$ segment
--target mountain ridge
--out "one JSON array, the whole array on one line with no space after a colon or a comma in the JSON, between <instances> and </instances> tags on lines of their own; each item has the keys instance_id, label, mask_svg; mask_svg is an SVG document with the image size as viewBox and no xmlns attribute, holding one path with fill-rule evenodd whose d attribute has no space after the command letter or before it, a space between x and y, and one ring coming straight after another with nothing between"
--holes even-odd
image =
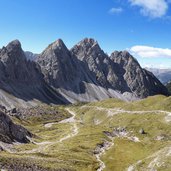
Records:
<instances>
[{"instance_id":1,"label":"mountain ridge","mask_svg":"<svg viewBox=\"0 0 171 171\"><path fill-rule=\"evenodd\" d=\"M0 77L1 85L0 90L7 92L14 96L14 101L16 101L16 97L26 102L25 104L27 107L27 101L31 104L34 99L45 103L63 103L88 102L102 100L108 98L117 98L128 101L131 100L135 100L149 96L159 94L168 95L167 89L157 80L155 76L143 69L141 67L135 58L126 51L119 52L115 51L109 56L101 49L97 41L91 38L85 38L69 50L61 39L59 39L48 46L41 54L37 55L35 60L28 60L28 59L25 53L22 49L21 44L18 40L13 41L0 50L0 71L1 75ZM4 98L7 96L2 92ZM4 102L1 104L7 106Z\"/></svg>"}]
</instances>

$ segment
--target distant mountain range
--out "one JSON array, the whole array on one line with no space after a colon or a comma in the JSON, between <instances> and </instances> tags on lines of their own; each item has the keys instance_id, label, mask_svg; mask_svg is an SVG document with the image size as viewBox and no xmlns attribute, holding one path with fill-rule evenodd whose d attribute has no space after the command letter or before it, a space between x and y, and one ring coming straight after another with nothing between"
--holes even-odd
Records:
<instances>
[{"instance_id":1,"label":"distant mountain range","mask_svg":"<svg viewBox=\"0 0 171 171\"><path fill-rule=\"evenodd\" d=\"M171 82L171 69L164 69L150 68L144 68L147 70L153 73L163 84L167 84L170 80Z\"/></svg>"},{"instance_id":2,"label":"distant mountain range","mask_svg":"<svg viewBox=\"0 0 171 171\"><path fill-rule=\"evenodd\" d=\"M0 104L7 107L20 106L24 107L35 105L40 102L49 103L62 104L79 102L90 102L114 97L124 100L134 100L158 94L168 95L168 91L163 85L152 73L141 67L135 58L126 51L115 51L109 56L103 52L96 40L86 38L76 45L70 50L66 47L62 40L60 39L51 44L39 55L35 55L29 52L25 52L22 50L20 42L17 40L13 41L6 46L0 49Z\"/></svg>"}]
</instances>

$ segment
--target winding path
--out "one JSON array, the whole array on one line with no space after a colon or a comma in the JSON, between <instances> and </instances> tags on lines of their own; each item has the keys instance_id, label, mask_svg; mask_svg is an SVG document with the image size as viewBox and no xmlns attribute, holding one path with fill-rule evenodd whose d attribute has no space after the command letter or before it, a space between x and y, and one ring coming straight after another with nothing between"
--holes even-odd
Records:
<instances>
[{"instance_id":1,"label":"winding path","mask_svg":"<svg viewBox=\"0 0 171 171\"><path fill-rule=\"evenodd\" d=\"M80 123L80 121L76 119L76 113L69 108L64 109L67 110L72 116L59 122L54 122L43 125L47 128L48 128L52 127L55 124L60 124L69 123L71 126L71 132L60 139L56 141L46 141L38 143L34 142L31 138L30 141L37 145L38 147L31 150L29 150L18 152L11 150L11 147L7 147L3 144L0 144L0 145L4 147L6 151L10 153L27 154L36 153L41 152L41 153L46 151L46 149L55 144L60 143L74 137L75 136L79 133L79 128L77 123ZM94 106L91 106L86 105L81 107L82 108L94 108L101 111L106 111L108 116L109 117L122 113L135 114L154 113L161 113L166 114L165 119L166 123L171 122L171 112L159 110L143 111L130 111L124 110L120 108L106 108ZM97 171L102 171L104 170L106 166L104 162L101 160L101 156L115 144L113 142L114 138L111 138L112 142L106 142L109 143L105 146L101 148L99 153L95 155L100 167L99 167ZM131 171L133 171L134 170L136 165L138 162L136 164L132 165L126 170ZM134 136L135 142L139 142L139 139L135 139L138 137L135 137ZM101 122L99 121L95 123L98 125ZM126 137L129 138L131 137Z\"/></svg>"},{"instance_id":2,"label":"winding path","mask_svg":"<svg viewBox=\"0 0 171 171\"><path fill-rule=\"evenodd\" d=\"M68 134L60 139L56 141L45 141L38 143L31 140L33 139L30 139L31 142L39 146L37 147L39 148L35 148L31 150L24 151L18 152L20 154L28 154L41 152L41 153L43 152L49 147L58 143L60 143L75 136L79 133L79 129L77 125L77 123L80 122L75 119L76 113L74 111L72 111L68 108L65 109L72 115L72 117L65 119L59 122L53 123L48 123L48 126L47 124L44 126L48 128L55 124L59 124L68 123L72 125L71 131L72 132ZM12 152L14 153L18 153L15 151L16 152ZM13 151L9 151L10 153Z\"/></svg>"},{"instance_id":3,"label":"winding path","mask_svg":"<svg viewBox=\"0 0 171 171\"><path fill-rule=\"evenodd\" d=\"M59 142L63 142L63 141L73 137L77 135L79 131L78 132L78 128L77 123L80 122L75 119L76 113L72 111L68 108L66 109L72 116L73 117L63 120L60 122L58 123L71 123L72 125L72 132L59 140Z\"/></svg>"},{"instance_id":4,"label":"winding path","mask_svg":"<svg viewBox=\"0 0 171 171\"><path fill-rule=\"evenodd\" d=\"M121 113L136 114L152 113L157 113L155 114L160 113L166 114L165 119L166 122L171 122L171 112L161 110L157 110L141 111L130 111L119 108L106 108L94 106L90 106L86 105L81 107L84 108L94 108L98 110L102 111L102 110L107 112L108 116L113 116Z\"/></svg>"},{"instance_id":5,"label":"winding path","mask_svg":"<svg viewBox=\"0 0 171 171\"><path fill-rule=\"evenodd\" d=\"M145 111L129 111L118 108L106 108L94 106L90 106L86 105L81 107L84 108L94 108L98 110L102 111L102 110L107 112L109 118L110 117L121 113L136 114L153 113L162 113L168 115L166 116L165 117L165 121L168 122L166 123L171 122L171 112L159 110ZM113 140L115 139L112 139L112 141L111 145L107 147L103 147L100 153L95 155L98 162L99 162L100 166L97 171L103 171L106 167L105 163L99 158L104 154L106 153L104 152L108 150L114 145ZM127 138L134 141L135 142L140 142L138 138L136 137L132 137L124 136ZM127 170L128 171L133 171L135 167L135 165L131 165ZM135 164L137 164L141 161L139 161Z\"/></svg>"}]
</instances>

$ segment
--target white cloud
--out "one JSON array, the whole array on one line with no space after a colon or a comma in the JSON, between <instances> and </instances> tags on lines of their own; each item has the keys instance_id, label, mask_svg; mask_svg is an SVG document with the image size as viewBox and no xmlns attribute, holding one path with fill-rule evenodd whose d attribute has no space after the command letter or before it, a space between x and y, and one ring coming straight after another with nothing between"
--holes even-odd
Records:
<instances>
[{"instance_id":1,"label":"white cloud","mask_svg":"<svg viewBox=\"0 0 171 171\"><path fill-rule=\"evenodd\" d=\"M123 12L123 10L120 6L119 8L111 8L109 11L110 14L117 14Z\"/></svg>"},{"instance_id":2,"label":"white cloud","mask_svg":"<svg viewBox=\"0 0 171 171\"><path fill-rule=\"evenodd\" d=\"M171 59L171 49L166 49L158 48L147 46L134 46L129 49L130 53L136 57L137 55L137 57L150 58L155 58L170 57Z\"/></svg>"},{"instance_id":3,"label":"white cloud","mask_svg":"<svg viewBox=\"0 0 171 171\"><path fill-rule=\"evenodd\" d=\"M130 0L128 1L132 4L131 5L135 6L139 6L141 8L140 11L142 15L147 16L153 18L159 18L165 15L167 12L169 6L168 4L169 2L165 0Z\"/></svg>"}]
</instances>

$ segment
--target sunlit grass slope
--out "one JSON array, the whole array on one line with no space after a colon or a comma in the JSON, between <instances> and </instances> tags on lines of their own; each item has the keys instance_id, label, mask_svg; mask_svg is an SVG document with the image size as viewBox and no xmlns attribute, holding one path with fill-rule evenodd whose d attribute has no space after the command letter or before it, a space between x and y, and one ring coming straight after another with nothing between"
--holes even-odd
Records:
<instances>
[{"instance_id":1,"label":"sunlit grass slope","mask_svg":"<svg viewBox=\"0 0 171 171\"><path fill-rule=\"evenodd\" d=\"M24 121L14 118L13 119L27 128L35 135L33 140L38 143L44 143L44 146L32 143L26 145L22 144L14 146L15 152L12 154L5 152L0 152L0 163L7 165L14 163L18 165L23 165L28 167L33 164L47 170L55 170L62 169L67 170L90 171L96 171L99 167L99 163L94 155L94 151L98 144L102 144L105 140L111 142L112 140L104 134L104 131L112 132L114 128L124 127L127 131L129 137L118 137L113 138L113 146L101 156L101 160L105 163L105 167L104 171L124 171L130 168L140 170L150 170L150 168L155 168L156 170L167 171L171 170L171 163L169 151L171 147L171 122L165 119L169 113L155 112L158 110L171 111L171 98L163 96L154 96L146 99L134 102L125 102L115 99L110 99L98 102L65 106L58 106L53 109L59 111L64 114L61 120L70 117L70 114L65 110L68 108L77 114L75 117L76 122L75 124L78 130L78 133L61 142L60 139L72 133L73 129L73 123L58 123L59 120L52 119L51 117L37 118L31 117ZM138 137L139 142L135 142L127 138L130 137ZM50 127L45 127L45 124L51 122L56 122ZM139 130L143 128L146 134L140 134ZM157 137L162 137L162 140L157 140Z\"/></svg>"}]
</instances>

